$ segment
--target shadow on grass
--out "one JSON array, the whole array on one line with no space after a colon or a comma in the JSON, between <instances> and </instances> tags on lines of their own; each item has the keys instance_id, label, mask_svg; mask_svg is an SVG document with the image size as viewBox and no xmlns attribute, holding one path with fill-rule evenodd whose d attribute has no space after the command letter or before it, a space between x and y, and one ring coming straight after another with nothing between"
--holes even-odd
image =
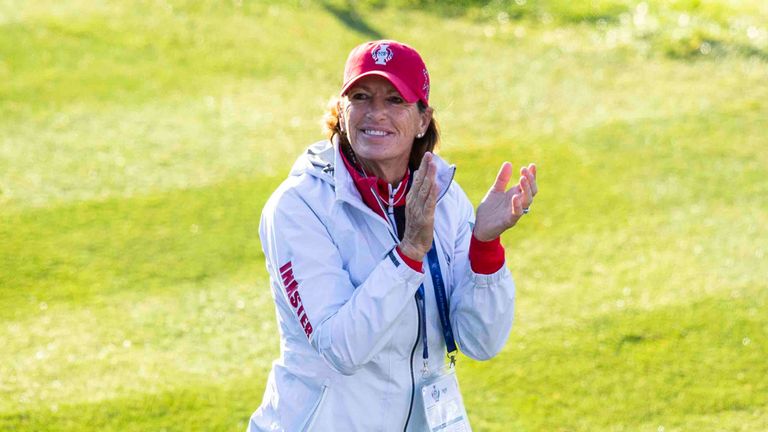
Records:
<instances>
[{"instance_id":1,"label":"shadow on grass","mask_svg":"<svg viewBox=\"0 0 768 432\"><path fill-rule=\"evenodd\" d=\"M345 6L340 7L324 1L321 6L334 16L346 26L350 29L363 35L371 39L383 39L384 35L375 29L368 25L355 6L353 2L347 1Z\"/></svg>"}]
</instances>

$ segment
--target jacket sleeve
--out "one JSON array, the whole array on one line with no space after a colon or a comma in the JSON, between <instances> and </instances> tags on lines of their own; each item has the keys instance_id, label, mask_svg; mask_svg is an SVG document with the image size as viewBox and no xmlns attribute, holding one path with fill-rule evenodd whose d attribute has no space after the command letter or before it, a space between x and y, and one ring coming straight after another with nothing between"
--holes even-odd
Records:
<instances>
[{"instance_id":1,"label":"jacket sleeve","mask_svg":"<svg viewBox=\"0 0 768 432\"><path fill-rule=\"evenodd\" d=\"M285 301L293 311L298 324L307 336L312 346L331 368L343 374L350 375L373 358L391 338L398 318L413 301L414 294L423 278L423 274L410 268L393 251L383 256L361 285L353 286L341 256L325 225L322 214L317 212L294 190L288 190L278 198L267 203L262 214L260 235L270 275L282 288L281 293L276 293L276 301Z\"/></svg>"},{"instance_id":2,"label":"jacket sleeve","mask_svg":"<svg viewBox=\"0 0 768 432\"><path fill-rule=\"evenodd\" d=\"M497 272L486 275L472 272L469 260L469 249L474 223L474 209L465 194L457 187L459 194L457 208L461 209L461 214L454 252L453 280L456 285L450 295L450 318L457 343L463 353L476 360L487 360L499 353L505 344L512 327L514 311L515 287L511 274L505 264Z\"/></svg>"}]
</instances>

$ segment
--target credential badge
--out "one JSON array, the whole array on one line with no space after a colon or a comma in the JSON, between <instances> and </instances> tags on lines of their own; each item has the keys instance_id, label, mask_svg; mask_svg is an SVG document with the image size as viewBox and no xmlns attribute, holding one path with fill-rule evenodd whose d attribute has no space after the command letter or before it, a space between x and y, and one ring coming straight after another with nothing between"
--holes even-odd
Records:
<instances>
[{"instance_id":1,"label":"credential badge","mask_svg":"<svg viewBox=\"0 0 768 432\"><path fill-rule=\"evenodd\" d=\"M372 57L375 61L375 64L384 65L393 58L393 51L389 48L389 44L384 43L376 46L371 52Z\"/></svg>"}]
</instances>

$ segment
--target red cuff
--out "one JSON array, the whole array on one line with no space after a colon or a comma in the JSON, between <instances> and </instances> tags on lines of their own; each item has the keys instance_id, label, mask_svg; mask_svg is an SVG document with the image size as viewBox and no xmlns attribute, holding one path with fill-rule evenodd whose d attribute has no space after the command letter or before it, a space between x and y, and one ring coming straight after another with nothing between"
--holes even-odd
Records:
<instances>
[{"instance_id":1,"label":"red cuff","mask_svg":"<svg viewBox=\"0 0 768 432\"><path fill-rule=\"evenodd\" d=\"M505 261L505 253L499 237L493 240L485 242L478 240L473 235L470 243L469 254L470 263L472 271L478 274L492 274L498 271L503 265Z\"/></svg>"},{"instance_id":2,"label":"red cuff","mask_svg":"<svg viewBox=\"0 0 768 432\"><path fill-rule=\"evenodd\" d=\"M396 249L398 255L402 260L404 262L411 268L416 271L423 273L423 268L422 261L418 261L411 258L402 253L398 246Z\"/></svg>"}]
</instances>

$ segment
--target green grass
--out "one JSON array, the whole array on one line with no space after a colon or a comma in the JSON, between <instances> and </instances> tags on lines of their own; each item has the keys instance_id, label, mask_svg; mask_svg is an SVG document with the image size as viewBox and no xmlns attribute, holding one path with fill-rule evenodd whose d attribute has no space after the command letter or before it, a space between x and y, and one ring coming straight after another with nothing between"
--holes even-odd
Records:
<instances>
[{"instance_id":1,"label":"green grass","mask_svg":"<svg viewBox=\"0 0 768 432\"><path fill-rule=\"evenodd\" d=\"M371 37L391 37L411 43L423 53L433 78L432 100L443 130L442 155L459 166L457 179L476 203L502 160L539 163L541 192L529 217L504 237L508 261L519 287L515 329L501 356L483 364L460 358L461 386L476 431L768 431L768 263L768 181L766 9L762 1L648 1L644 7L630 1L529 1L525 4L465 1L446 8L429 1L402 1L403 11L358 1L354 12L340 8L348 3L276 2L0 2L0 430L241 430L259 403L270 364L279 351L274 314L257 233L260 208L304 145L321 138L319 121L325 101L338 89L344 59L351 46Z\"/></svg>"}]
</instances>

